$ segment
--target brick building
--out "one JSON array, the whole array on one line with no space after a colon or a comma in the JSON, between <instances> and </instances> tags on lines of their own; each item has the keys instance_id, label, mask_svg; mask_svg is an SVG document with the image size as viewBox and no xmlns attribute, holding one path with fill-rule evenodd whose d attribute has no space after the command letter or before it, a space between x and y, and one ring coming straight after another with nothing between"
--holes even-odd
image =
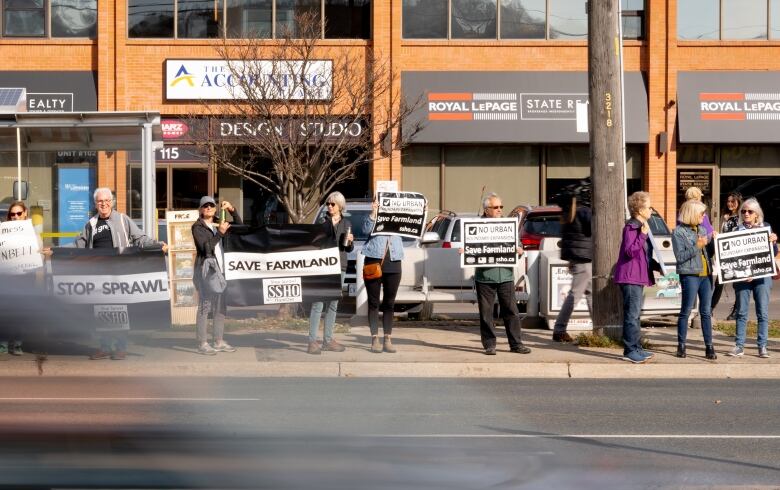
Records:
<instances>
[{"instance_id":1,"label":"brick building","mask_svg":"<svg viewBox=\"0 0 780 490\"><path fill-rule=\"evenodd\" d=\"M214 48L218 36L241 37L251 30L269 39L301 9L315 9L326 21L321 43L324 49L364 51L370 46L389 58L402 79L396 89L406 97L421 96L425 102L415 116L427 122L411 146L375 161L358 180L344 189L347 196L365 196L375 180L399 179L402 189L425 192L433 209L476 210L482 187L502 193L507 204L544 204L560 187L589 174L587 133L577 133L574 106L587 98L587 16L583 0L149 0L0 0L0 87L26 87L27 110L116 111L158 111L168 123L168 147L158 152L157 203L159 209L192 208L203 193L214 193L238 203L245 217L267 211L257 189L209 167L208 158L187 146L177 119L200 109L194 101L167 99L166 60L206 60L218 58ZM628 188L649 190L655 206L671 223L682 188L695 182L703 188L717 222L725 192L738 188L759 198L766 209L778 208L780 181L780 10L775 0L623 0L626 88ZM137 204L140 176L138 158L124 152L24 154L25 177L30 183L30 205L42 207L46 230L61 230L64 184L70 182L115 188L118 208L140 217ZM0 154L0 198L8 202L16 169L16 155Z\"/></svg>"}]
</instances>

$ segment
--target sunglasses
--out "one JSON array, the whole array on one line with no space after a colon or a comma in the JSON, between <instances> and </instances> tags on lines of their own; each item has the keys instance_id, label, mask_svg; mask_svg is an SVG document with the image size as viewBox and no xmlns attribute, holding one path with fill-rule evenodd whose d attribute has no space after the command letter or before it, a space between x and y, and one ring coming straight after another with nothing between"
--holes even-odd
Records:
<instances>
[{"instance_id":1,"label":"sunglasses","mask_svg":"<svg viewBox=\"0 0 780 490\"><path fill-rule=\"evenodd\" d=\"M753 214L756 212L753 210L748 209L745 209L741 210L741 213L746 214Z\"/></svg>"},{"instance_id":2,"label":"sunglasses","mask_svg":"<svg viewBox=\"0 0 780 490\"><path fill-rule=\"evenodd\" d=\"M331 206L335 206L338 204L333 202L329 202L325 204L330 207Z\"/></svg>"},{"instance_id":3,"label":"sunglasses","mask_svg":"<svg viewBox=\"0 0 780 490\"><path fill-rule=\"evenodd\" d=\"M214 204L210 203L207 203L202 206L204 208L215 208L216 206Z\"/></svg>"},{"instance_id":4,"label":"sunglasses","mask_svg":"<svg viewBox=\"0 0 780 490\"><path fill-rule=\"evenodd\" d=\"M19 211L21 212L10 212L8 213L10 217L20 217L23 215L24 211Z\"/></svg>"},{"instance_id":5,"label":"sunglasses","mask_svg":"<svg viewBox=\"0 0 780 490\"><path fill-rule=\"evenodd\" d=\"M504 208L503 204L498 206L488 206L487 209L491 209L496 210L500 209L503 210Z\"/></svg>"}]
</instances>

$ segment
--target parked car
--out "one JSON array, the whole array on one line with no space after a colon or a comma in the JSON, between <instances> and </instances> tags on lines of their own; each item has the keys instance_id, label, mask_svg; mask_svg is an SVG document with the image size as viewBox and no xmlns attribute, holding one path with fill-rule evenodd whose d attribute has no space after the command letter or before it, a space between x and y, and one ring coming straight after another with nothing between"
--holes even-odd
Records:
<instances>
[{"instance_id":1,"label":"parked car","mask_svg":"<svg viewBox=\"0 0 780 490\"><path fill-rule=\"evenodd\" d=\"M519 226L519 237L524 250L529 251L538 251L542 240L546 238L555 237L561 238L561 221L562 209L557 206L537 206L528 209Z\"/></svg>"}]
</instances>

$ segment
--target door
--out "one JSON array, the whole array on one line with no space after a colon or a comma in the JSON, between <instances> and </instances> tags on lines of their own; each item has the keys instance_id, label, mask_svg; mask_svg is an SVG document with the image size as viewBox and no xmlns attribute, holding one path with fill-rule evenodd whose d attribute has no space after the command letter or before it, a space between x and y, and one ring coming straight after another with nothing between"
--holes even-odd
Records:
<instances>
[{"instance_id":1,"label":"door","mask_svg":"<svg viewBox=\"0 0 780 490\"><path fill-rule=\"evenodd\" d=\"M720 220L720 202L719 175L718 166L710 164L703 165L681 165L677 167L677 211L685 200L685 193L687 189L693 186L697 187L703 192L702 200L707 207L707 211L711 222L717 231Z\"/></svg>"}]
</instances>

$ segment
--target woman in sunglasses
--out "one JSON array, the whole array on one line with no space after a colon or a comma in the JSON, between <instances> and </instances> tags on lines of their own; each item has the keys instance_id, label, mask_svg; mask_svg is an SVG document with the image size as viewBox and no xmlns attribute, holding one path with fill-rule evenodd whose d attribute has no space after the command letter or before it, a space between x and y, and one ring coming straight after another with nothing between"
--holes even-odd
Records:
<instances>
[{"instance_id":1,"label":"woman in sunglasses","mask_svg":"<svg viewBox=\"0 0 780 490\"><path fill-rule=\"evenodd\" d=\"M736 231L739 224L739 209L742 203L742 195L738 192L732 191L727 194L726 205L726 211L723 212L722 217L721 232L726 233ZM719 302L724 286L716 279L716 283L714 287L711 304L713 310ZM735 294L735 300L729 313L725 320L735 320L738 307L738 299Z\"/></svg>"},{"instance_id":2,"label":"woman in sunglasses","mask_svg":"<svg viewBox=\"0 0 780 490\"><path fill-rule=\"evenodd\" d=\"M346 200L342 193L336 191L329 194L326 200L327 213L321 221L329 240L331 246L338 246L340 253L340 259L342 282L346 271L347 261L347 254L353 250L353 243L354 237L351 232L352 228L351 222L342 215L346 209ZM338 300L312 302L310 314L310 329L308 349L309 354L320 354L323 350L327 351L342 352L346 348L333 339L333 329L336 319ZM317 337L322 311L327 306L324 323L323 344L317 343Z\"/></svg>"},{"instance_id":3,"label":"woman in sunglasses","mask_svg":"<svg viewBox=\"0 0 780 490\"><path fill-rule=\"evenodd\" d=\"M235 348L224 341L223 337L226 308L222 293L212 293L203 282L202 271L207 258L216 258L220 268L221 266L222 249L221 244L222 239L229 231L231 225L226 220L222 221L215 216L217 211L216 201L210 196L203 196L200 201L199 211L200 217L191 227L197 254L194 266L193 281L199 297L199 303L196 318L197 339L199 343L198 353L206 355L214 355L218 352L236 352ZM231 202L223 201L220 208L230 213L235 224L244 224ZM213 320L213 330L214 346L208 344L208 317L211 312Z\"/></svg>"},{"instance_id":4,"label":"woman in sunglasses","mask_svg":"<svg viewBox=\"0 0 780 490\"><path fill-rule=\"evenodd\" d=\"M735 346L729 354L731 356L743 356L749 305L751 293L754 299L758 325L757 340L759 357L768 358L767 342L768 332L768 309L772 283L772 277L765 277L756 279L751 278L733 283L738 299L738 309L736 317L736 337ZM760 205L756 199L752 198L743 201L740 211L738 230L748 230L756 228L766 227L770 229L769 239L773 246L773 253L777 256L776 234L772 233L769 224L764 222L764 215Z\"/></svg>"}]
</instances>

